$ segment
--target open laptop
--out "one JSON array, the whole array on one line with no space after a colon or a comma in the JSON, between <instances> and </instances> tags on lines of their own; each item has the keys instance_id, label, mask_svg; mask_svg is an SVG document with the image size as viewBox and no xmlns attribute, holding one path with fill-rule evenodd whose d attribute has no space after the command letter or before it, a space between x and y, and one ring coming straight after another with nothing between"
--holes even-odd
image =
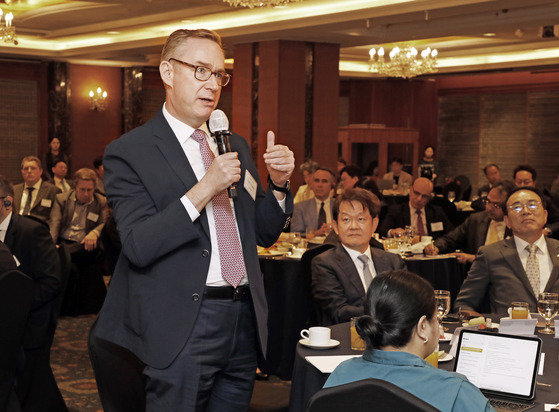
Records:
<instances>
[{"instance_id":1,"label":"open laptop","mask_svg":"<svg viewBox=\"0 0 559 412\"><path fill-rule=\"evenodd\" d=\"M383 191L384 190L393 189L394 181L395 180L389 179L380 179L378 180L377 181L377 185L379 189L379 190Z\"/></svg>"},{"instance_id":2,"label":"open laptop","mask_svg":"<svg viewBox=\"0 0 559 412\"><path fill-rule=\"evenodd\" d=\"M529 409L534 406L534 401L536 390L536 382L541 351L541 339L535 337L519 336L463 329L460 334L454 367L454 371L465 375L471 383L478 387L490 401L496 410L513 410L520 411ZM516 407L510 403L520 405Z\"/></svg>"}]
</instances>

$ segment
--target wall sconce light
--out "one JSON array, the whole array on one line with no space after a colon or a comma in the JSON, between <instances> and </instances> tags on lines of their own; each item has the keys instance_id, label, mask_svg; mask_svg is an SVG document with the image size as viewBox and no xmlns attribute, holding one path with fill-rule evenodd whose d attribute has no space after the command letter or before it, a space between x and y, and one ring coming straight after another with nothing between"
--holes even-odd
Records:
<instances>
[{"instance_id":1,"label":"wall sconce light","mask_svg":"<svg viewBox=\"0 0 559 412\"><path fill-rule=\"evenodd\" d=\"M95 93L92 89L89 93L90 103L90 110L99 111L104 111L106 108L106 104L107 92L102 90L101 87L98 87Z\"/></svg>"}]
</instances>

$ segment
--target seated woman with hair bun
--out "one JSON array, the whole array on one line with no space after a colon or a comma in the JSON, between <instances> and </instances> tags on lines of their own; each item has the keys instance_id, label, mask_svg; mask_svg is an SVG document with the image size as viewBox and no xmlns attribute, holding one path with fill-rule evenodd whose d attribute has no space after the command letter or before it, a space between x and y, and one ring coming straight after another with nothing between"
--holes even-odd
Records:
<instances>
[{"instance_id":1,"label":"seated woman with hair bun","mask_svg":"<svg viewBox=\"0 0 559 412\"><path fill-rule=\"evenodd\" d=\"M359 334L368 345L362 357L353 358L340 364L329 377L324 387L330 387L370 378L385 380L400 387L442 411L495 411L482 393L461 374L438 369L423 360L436 349L439 337L439 327L436 315L436 307L433 288L428 282L417 275L406 271L388 271L375 277L369 287L365 309L365 315L359 318L356 327Z\"/></svg>"}]
</instances>

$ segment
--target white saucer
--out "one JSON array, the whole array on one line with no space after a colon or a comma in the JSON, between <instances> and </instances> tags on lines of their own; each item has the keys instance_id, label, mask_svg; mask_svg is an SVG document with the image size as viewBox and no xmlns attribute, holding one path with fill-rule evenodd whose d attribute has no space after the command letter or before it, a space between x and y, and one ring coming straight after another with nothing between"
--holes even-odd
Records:
<instances>
[{"instance_id":1,"label":"white saucer","mask_svg":"<svg viewBox=\"0 0 559 412\"><path fill-rule=\"evenodd\" d=\"M455 358L451 355L447 353L446 353L444 357L443 358L439 358L438 361L439 362L446 362L451 360Z\"/></svg>"},{"instance_id":2,"label":"white saucer","mask_svg":"<svg viewBox=\"0 0 559 412\"><path fill-rule=\"evenodd\" d=\"M451 339L453 335L454 334L448 333L444 333L444 339L439 339L439 342L449 342Z\"/></svg>"},{"instance_id":3,"label":"white saucer","mask_svg":"<svg viewBox=\"0 0 559 412\"><path fill-rule=\"evenodd\" d=\"M338 340L331 339L329 344L325 345L313 345L310 343L308 339L304 338L299 340L299 343L303 345L304 346L309 347L315 349L326 349L333 348L341 344Z\"/></svg>"}]
</instances>

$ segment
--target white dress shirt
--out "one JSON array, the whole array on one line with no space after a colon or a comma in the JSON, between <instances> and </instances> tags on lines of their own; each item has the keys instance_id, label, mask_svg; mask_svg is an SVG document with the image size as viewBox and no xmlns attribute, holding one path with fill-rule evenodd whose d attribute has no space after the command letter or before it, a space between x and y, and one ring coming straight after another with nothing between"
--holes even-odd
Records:
<instances>
[{"instance_id":1,"label":"white dress shirt","mask_svg":"<svg viewBox=\"0 0 559 412\"><path fill-rule=\"evenodd\" d=\"M324 209L326 216L326 222L327 224L332 222L332 214L330 204L331 206L331 197L329 197L325 200L321 201L315 197L314 198L316 202L317 218L319 214L319 213L322 203L324 203Z\"/></svg>"},{"instance_id":2,"label":"white dress shirt","mask_svg":"<svg viewBox=\"0 0 559 412\"><path fill-rule=\"evenodd\" d=\"M356 268L362 283L366 292L368 288L368 285L366 285L363 273L363 262L359 260L359 257L364 254L368 257L368 262L369 268L372 278L375 278L377 274L375 268L372 258L370 248L369 246L363 254L355 250L347 248L343 243L342 245L347 252L351 258Z\"/></svg>"},{"instance_id":3,"label":"white dress shirt","mask_svg":"<svg viewBox=\"0 0 559 412\"><path fill-rule=\"evenodd\" d=\"M553 264L550 256L548 250L544 234L534 243L538 248L536 255L538 261L540 272L540 292L544 291L546 285L548 281L553 268ZM514 237L516 248L524 269L526 270L527 261L529 253L525 248L530 244L519 237L515 236Z\"/></svg>"},{"instance_id":4,"label":"white dress shirt","mask_svg":"<svg viewBox=\"0 0 559 412\"><path fill-rule=\"evenodd\" d=\"M4 242L7 230L8 227L11 220L12 214L14 212L10 212L6 218L0 224L0 241Z\"/></svg>"},{"instance_id":5,"label":"white dress shirt","mask_svg":"<svg viewBox=\"0 0 559 412\"><path fill-rule=\"evenodd\" d=\"M24 184L23 190L20 207L19 214L23 214L24 209L27 202L28 194L29 193L27 189L28 186ZM36 201L39 189L40 189L42 181L40 178L36 184L32 186L34 189L31 195L32 195L30 209L32 208Z\"/></svg>"}]
</instances>

